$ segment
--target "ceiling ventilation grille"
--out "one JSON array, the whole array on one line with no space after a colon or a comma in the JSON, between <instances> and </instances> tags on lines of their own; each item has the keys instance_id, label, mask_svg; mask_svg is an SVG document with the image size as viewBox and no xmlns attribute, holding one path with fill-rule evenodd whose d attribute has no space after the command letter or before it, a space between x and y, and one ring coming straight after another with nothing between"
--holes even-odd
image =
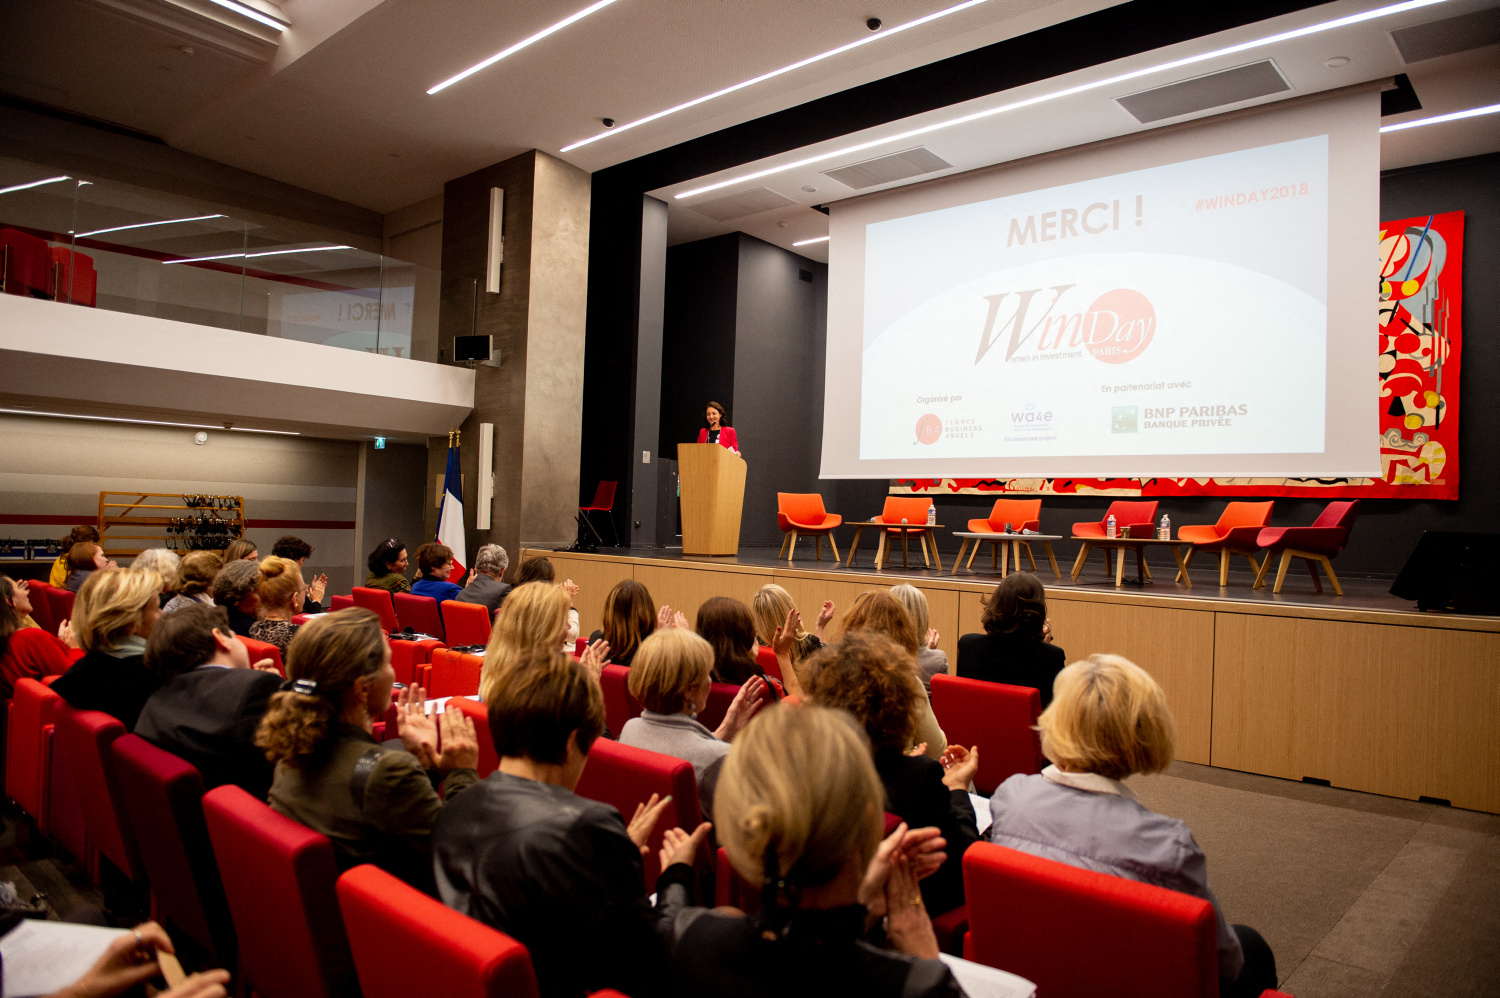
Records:
<instances>
[{"instance_id":1,"label":"ceiling ventilation grille","mask_svg":"<svg viewBox=\"0 0 1500 998\"><path fill-rule=\"evenodd\" d=\"M795 205L795 201L764 187L689 206L692 210L718 221L723 221Z\"/></svg>"},{"instance_id":2,"label":"ceiling ventilation grille","mask_svg":"<svg viewBox=\"0 0 1500 998\"><path fill-rule=\"evenodd\" d=\"M1259 62L1191 79L1117 98L1117 102L1141 123L1145 124L1291 90L1290 86L1271 60Z\"/></svg>"},{"instance_id":3,"label":"ceiling ventilation grille","mask_svg":"<svg viewBox=\"0 0 1500 998\"><path fill-rule=\"evenodd\" d=\"M1500 41L1500 8L1493 7L1395 30L1390 33L1404 62L1408 64L1494 44Z\"/></svg>"},{"instance_id":4,"label":"ceiling ventilation grille","mask_svg":"<svg viewBox=\"0 0 1500 998\"><path fill-rule=\"evenodd\" d=\"M824 175L854 189L863 189L949 168L951 164L924 147L919 147L833 170L824 171Z\"/></svg>"}]
</instances>

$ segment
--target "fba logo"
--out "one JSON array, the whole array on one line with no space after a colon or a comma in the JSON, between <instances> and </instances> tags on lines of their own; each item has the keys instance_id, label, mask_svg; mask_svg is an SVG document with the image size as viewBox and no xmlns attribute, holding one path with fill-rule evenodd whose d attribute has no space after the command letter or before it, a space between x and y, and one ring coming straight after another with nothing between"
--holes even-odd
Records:
<instances>
[{"instance_id":1,"label":"fba logo","mask_svg":"<svg viewBox=\"0 0 1500 998\"><path fill-rule=\"evenodd\" d=\"M1076 288L1075 284L1054 285L1044 310L1028 326L1028 313L1033 314L1034 300L1042 288L984 296L989 308L974 364L979 364L994 345L1003 338L1007 340L1004 361L1011 362L1081 357L1083 348L1102 363L1121 364L1134 359L1146 349L1155 334L1156 318L1153 305L1140 291L1120 287L1100 295L1085 310L1070 312L1061 300ZM1006 309L1013 309L1007 318L1001 318Z\"/></svg>"},{"instance_id":2,"label":"fba logo","mask_svg":"<svg viewBox=\"0 0 1500 998\"><path fill-rule=\"evenodd\" d=\"M918 441L925 445L935 444L942 434L942 423L937 415L929 413L920 417L916 425L916 436Z\"/></svg>"}]
</instances>

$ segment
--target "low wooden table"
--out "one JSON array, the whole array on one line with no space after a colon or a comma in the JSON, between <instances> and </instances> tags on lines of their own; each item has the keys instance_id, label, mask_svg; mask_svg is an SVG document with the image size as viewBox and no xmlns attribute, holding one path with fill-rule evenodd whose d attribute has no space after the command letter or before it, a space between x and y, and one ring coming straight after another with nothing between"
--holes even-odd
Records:
<instances>
[{"instance_id":1,"label":"low wooden table","mask_svg":"<svg viewBox=\"0 0 1500 998\"><path fill-rule=\"evenodd\" d=\"M901 531L903 568L908 568L908 536L912 533L919 534L925 565L930 567L935 560L938 571L942 570L941 560L937 550L935 531L945 528L940 524L917 523L913 524L891 523L875 520L850 523L856 530L845 566L852 567L863 531L867 528L878 529L878 541L874 564L877 570L883 568L887 552L888 531ZM929 561L929 542L931 547L931 556Z\"/></svg>"},{"instance_id":2,"label":"low wooden table","mask_svg":"<svg viewBox=\"0 0 1500 998\"><path fill-rule=\"evenodd\" d=\"M1036 564L1029 547L1031 542L1040 542L1044 547L1050 564L1056 578L1061 579L1051 542L1062 539L1062 535L1053 535L989 532L955 532L953 536L961 538L962 542L951 573L956 575L964 558L965 550L972 544L967 563L962 566L972 572L972 563L982 543L989 542L999 549L999 568L1002 578L1008 574L1011 560L1019 571L1021 550L1024 545L1032 570L1036 571ZM992 547L992 565L994 560L995 549Z\"/></svg>"},{"instance_id":3,"label":"low wooden table","mask_svg":"<svg viewBox=\"0 0 1500 998\"><path fill-rule=\"evenodd\" d=\"M1107 562L1111 550L1115 557L1115 586L1123 586L1123 555L1126 549L1135 550L1137 566L1137 582L1142 583L1150 579L1150 570L1145 566L1144 552L1147 547L1166 546L1170 548L1178 566L1180 578L1187 587L1191 588L1192 584L1182 552L1183 547L1191 548L1193 542L1176 539L1160 539L1153 537L1120 537L1114 538L1080 537L1075 535L1073 539L1080 541L1082 546L1072 571L1072 580L1077 582L1091 549L1099 548L1105 551Z\"/></svg>"}]
</instances>

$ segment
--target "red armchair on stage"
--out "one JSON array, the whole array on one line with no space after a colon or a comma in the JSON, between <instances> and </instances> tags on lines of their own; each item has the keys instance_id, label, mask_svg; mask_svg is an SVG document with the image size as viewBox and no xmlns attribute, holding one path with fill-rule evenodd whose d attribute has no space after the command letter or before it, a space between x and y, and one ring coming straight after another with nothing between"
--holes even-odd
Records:
<instances>
[{"instance_id":1,"label":"red armchair on stage","mask_svg":"<svg viewBox=\"0 0 1500 998\"><path fill-rule=\"evenodd\" d=\"M1127 536L1150 537L1154 535L1155 528L1154 523L1158 506L1157 501L1114 501L1108 508L1104 518L1097 522L1081 522L1073 524L1073 537L1086 539L1107 537L1106 523L1112 514L1116 520L1117 536L1122 538ZM1072 573L1075 582L1080 572L1090 547L1086 542L1081 548ZM1112 573L1111 550L1104 549L1107 573ZM1145 577L1150 578L1150 570L1143 566Z\"/></svg>"},{"instance_id":2,"label":"red armchair on stage","mask_svg":"<svg viewBox=\"0 0 1500 998\"><path fill-rule=\"evenodd\" d=\"M833 529L842 524L842 515L826 513L821 494L808 494L777 493L778 507L777 522L785 537L778 557L784 557L790 562L794 557L796 540L801 536L811 536L816 538L816 557L820 562L823 539L826 535L836 562L841 558L832 533Z\"/></svg>"},{"instance_id":3,"label":"red armchair on stage","mask_svg":"<svg viewBox=\"0 0 1500 998\"><path fill-rule=\"evenodd\" d=\"M1244 555L1250 563L1252 570L1259 578L1260 566L1254 557L1260 550L1258 536L1269 521L1274 503L1268 502L1230 502L1215 525L1183 525L1178 532L1180 540L1193 542L1183 562L1189 565L1196 552L1217 553L1219 557L1219 587L1226 587L1229 563L1231 555Z\"/></svg>"},{"instance_id":4,"label":"red armchair on stage","mask_svg":"<svg viewBox=\"0 0 1500 998\"><path fill-rule=\"evenodd\" d=\"M1008 522L1016 532L1027 529L1040 532L1039 516L1042 500L1000 499L996 501L987 519L969 519L967 531L977 533L1003 533ZM979 541L990 545L992 556L992 568L998 568L999 541ZM1036 565L1029 543L1024 545L1032 571L1036 571Z\"/></svg>"},{"instance_id":5,"label":"red armchair on stage","mask_svg":"<svg viewBox=\"0 0 1500 998\"><path fill-rule=\"evenodd\" d=\"M1310 527L1263 528L1256 539L1266 554L1257 573L1254 589L1262 587L1273 555L1280 551L1281 557L1273 590L1278 595L1281 591L1292 558L1301 558L1306 561L1317 593L1323 592L1318 570L1319 563L1324 568L1337 595L1342 596L1343 592L1331 565L1330 558L1338 553L1347 542L1359 507L1359 500L1331 502Z\"/></svg>"}]
</instances>

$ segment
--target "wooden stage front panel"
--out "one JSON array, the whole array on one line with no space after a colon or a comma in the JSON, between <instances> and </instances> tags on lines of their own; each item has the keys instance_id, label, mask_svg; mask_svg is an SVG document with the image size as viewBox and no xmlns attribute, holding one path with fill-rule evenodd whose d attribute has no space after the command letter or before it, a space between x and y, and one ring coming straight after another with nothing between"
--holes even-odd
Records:
<instances>
[{"instance_id":1,"label":"wooden stage front panel","mask_svg":"<svg viewBox=\"0 0 1500 998\"><path fill-rule=\"evenodd\" d=\"M1399 797L1444 799L1459 807L1500 813L1500 619L1192 598L1047 587L1054 638L1073 661L1095 652L1121 653L1150 672L1166 692L1178 728L1178 756L1185 761L1286 778L1328 780L1333 786ZM837 637L844 613L862 591L909 582L924 591L952 669L959 634L980 630L981 599L993 590L994 579L985 582L687 560L527 550L525 557L544 555L582 588L577 602L584 634L598 627L605 593L621 579L632 578L647 586L658 605L666 602L693 619L698 605L712 596L731 596L748 604L760 586L773 581L789 590L810 627L823 600L832 598L840 610L828 632Z\"/></svg>"}]
</instances>

